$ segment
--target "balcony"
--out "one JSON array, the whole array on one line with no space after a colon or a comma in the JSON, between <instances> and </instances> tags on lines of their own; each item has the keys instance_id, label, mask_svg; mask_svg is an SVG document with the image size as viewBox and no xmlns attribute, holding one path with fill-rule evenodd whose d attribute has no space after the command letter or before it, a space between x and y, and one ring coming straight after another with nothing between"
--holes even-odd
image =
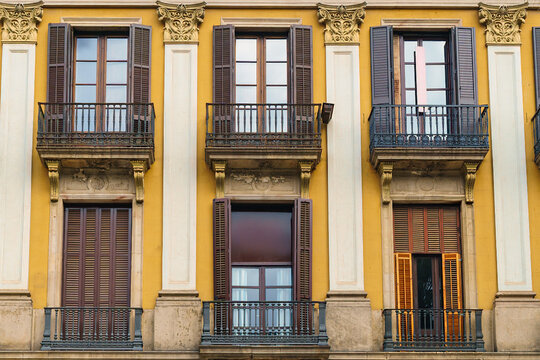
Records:
<instances>
[{"instance_id":1,"label":"balcony","mask_svg":"<svg viewBox=\"0 0 540 360\"><path fill-rule=\"evenodd\" d=\"M147 168L154 162L154 126L155 114L153 104L119 103L39 103L38 131L36 148L43 162L50 160L60 160L63 166L74 167L84 167L97 162L105 162L120 166L131 161L144 161Z\"/></svg>"},{"instance_id":2,"label":"balcony","mask_svg":"<svg viewBox=\"0 0 540 360\"><path fill-rule=\"evenodd\" d=\"M256 301L252 302L242 301L211 301L203 303L203 328L201 346L201 358L209 358L218 355L222 358L239 358L241 353L243 358L250 350L252 358L269 357L268 351L272 353L272 358L278 357L293 358L327 359L329 350L326 329L326 303L311 301L294 301L280 302ZM262 355L256 353L262 350Z\"/></svg>"},{"instance_id":3,"label":"balcony","mask_svg":"<svg viewBox=\"0 0 540 360\"><path fill-rule=\"evenodd\" d=\"M540 113L540 108L539 108L534 115L532 119L533 123L534 141L534 148L535 160L536 164L540 167Z\"/></svg>"},{"instance_id":4,"label":"balcony","mask_svg":"<svg viewBox=\"0 0 540 360\"><path fill-rule=\"evenodd\" d=\"M465 351L480 352L485 351L482 330L482 310L462 309L386 309L383 311L384 317L385 329L383 347L383 351Z\"/></svg>"},{"instance_id":5,"label":"balcony","mask_svg":"<svg viewBox=\"0 0 540 360\"><path fill-rule=\"evenodd\" d=\"M489 149L488 118L488 105L374 105L369 117L370 133L370 155L373 166L377 168L381 162L393 162L395 170L416 168L437 167L444 169L457 169L462 167L464 162L470 162L481 163Z\"/></svg>"},{"instance_id":6,"label":"balcony","mask_svg":"<svg viewBox=\"0 0 540 360\"><path fill-rule=\"evenodd\" d=\"M216 160L227 161L228 166L250 167L250 163L279 161L281 167L297 167L298 161L310 161L316 164L320 160L321 150L321 104L213 104L207 103L206 108L206 161L210 165Z\"/></svg>"},{"instance_id":7,"label":"balcony","mask_svg":"<svg viewBox=\"0 0 540 360\"><path fill-rule=\"evenodd\" d=\"M139 308L85 307L50 307L44 309L45 315L45 325L41 350L142 350L141 318L143 310Z\"/></svg>"}]
</instances>

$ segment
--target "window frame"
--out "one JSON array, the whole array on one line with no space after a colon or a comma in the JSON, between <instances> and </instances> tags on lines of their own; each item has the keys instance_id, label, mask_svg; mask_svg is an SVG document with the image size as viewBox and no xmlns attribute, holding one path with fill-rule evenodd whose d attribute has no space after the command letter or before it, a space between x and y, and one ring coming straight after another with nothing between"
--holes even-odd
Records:
<instances>
[{"instance_id":1,"label":"window frame","mask_svg":"<svg viewBox=\"0 0 540 360\"><path fill-rule=\"evenodd\" d=\"M259 293L259 302L263 302L268 301L266 298L266 289L291 289L291 302L294 298L294 279L292 261L289 266L286 266L281 263L276 264L270 263L259 265L251 265L239 263L232 263L232 269L237 268L246 268L257 269L259 273L258 276L259 283L258 286L243 286L233 285L231 278L231 298L234 289L258 289ZM277 268L286 269L291 269L291 280L290 285L266 285L266 269L275 269Z\"/></svg>"}]
</instances>

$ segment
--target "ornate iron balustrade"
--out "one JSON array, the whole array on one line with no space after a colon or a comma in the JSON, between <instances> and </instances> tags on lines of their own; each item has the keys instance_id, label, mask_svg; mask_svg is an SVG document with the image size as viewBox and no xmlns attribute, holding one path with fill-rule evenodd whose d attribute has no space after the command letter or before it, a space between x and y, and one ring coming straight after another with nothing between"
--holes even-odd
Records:
<instances>
[{"instance_id":1,"label":"ornate iron balustrade","mask_svg":"<svg viewBox=\"0 0 540 360\"><path fill-rule=\"evenodd\" d=\"M369 118L370 128L370 150L377 148L483 148L489 149L487 105L373 105Z\"/></svg>"},{"instance_id":2,"label":"ornate iron balustrade","mask_svg":"<svg viewBox=\"0 0 540 360\"><path fill-rule=\"evenodd\" d=\"M203 303L203 329L201 345L230 344L295 344L328 345L328 337L326 331L326 302L308 301L267 302L259 301L254 302L242 301L212 301Z\"/></svg>"},{"instance_id":3,"label":"ornate iron balustrade","mask_svg":"<svg viewBox=\"0 0 540 360\"><path fill-rule=\"evenodd\" d=\"M536 158L537 160L540 155L540 108L538 108L532 119L533 123L534 139L534 144L535 160Z\"/></svg>"},{"instance_id":4,"label":"ornate iron balustrade","mask_svg":"<svg viewBox=\"0 0 540 360\"><path fill-rule=\"evenodd\" d=\"M272 147L287 147L310 148L321 146L321 104L226 104L206 103L206 122L207 132L206 143L207 147L259 147L263 146Z\"/></svg>"},{"instance_id":5,"label":"ornate iron balustrade","mask_svg":"<svg viewBox=\"0 0 540 360\"><path fill-rule=\"evenodd\" d=\"M142 350L142 337L141 328L142 308L114 307L49 307L44 309L45 315L45 325L43 339L41 343L41 350L66 350L70 349L95 350Z\"/></svg>"},{"instance_id":6,"label":"ornate iron balustrade","mask_svg":"<svg viewBox=\"0 0 540 360\"><path fill-rule=\"evenodd\" d=\"M142 147L154 147L154 125L155 115L153 103L39 103L37 146L42 147L52 146L57 147L86 146L107 146L140 148Z\"/></svg>"},{"instance_id":7,"label":"ornate iron balustrade","mask_svg":"<svg viewBox=\"0 0 540 360\"><path fill-rule=\"evenodd\" d=\"M482 330L482 310L474 309L385 309L383 312L384 316L385 328L383 347L384 351L401 351L405 350L418 351L485 351Z\"/></svg>"}]
</instances>

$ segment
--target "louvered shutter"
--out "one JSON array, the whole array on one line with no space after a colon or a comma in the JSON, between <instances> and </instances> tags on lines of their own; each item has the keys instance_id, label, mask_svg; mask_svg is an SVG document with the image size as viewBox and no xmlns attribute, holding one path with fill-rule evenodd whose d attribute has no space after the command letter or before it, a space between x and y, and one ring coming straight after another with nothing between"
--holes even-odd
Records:
<instances>
[{"instance_id":1,"label":"louvered shutter","mask_svg":"<svg viewBox=\"0 0 540 360\"><path fill-rule=\"evenodd\" d=\"M441 250L441 224L440 217L443 210L439 208L429 207L425 209L426 228L427 232L426 236L427 238L426 246L427 244L427 252L432 253L439 253Z\"/></svg>"},{"instance_id":2,"label":"louvered shutter","mask_svg":"<svg viewBox=\"0 0 540 360\"><path fill-rule=\"evenodd\" d=\"M82 258L83 237L84 212L79 208L65 208L64 231L64 271L62 306L73 307L80 306L82 297L80 292L82 289L79 282L82 277L80 262Z\"/></svg>"},{"instance_id":3,"label":"louvered shutter","mask_svg":"<svg viewBox=\"0 0 540 360\"><path fill-rule=\"evenodd\" d=\"M295 309L295 318L297 331L303 333L312 328L312 310L308 303L303 303L311 300L311 294L312 238L312 200L300 198L295 200L294 205L293 223L295 240L294 249L294 282L295 300L303 302L297 305Z\"/></svg>"},{"instance_id":4,"label":"louvered shutter","mask_svg":"<svg viewBox=\"0 0 540 360\"><path fill-rule=\"evenodd\" d=\"M289 34L290 78L290 103L298 105L291 109L293 113L294 122L293 127L293 132L299 134L309 134L313 133L314 117L313 109L310 105L313 101L313 95L312 54L312 26L292 25Z\"/></svg>"},{"instance_id":5,"label":"louvered shutter","mask_svg":"<svg viewBox=\"0 0 540 360\"><path fill-rule=\"evenodd\" d=\"M461 339L463 335L463 322L461 317L458 312L453 313L448 309L462 309L461 269L461 263L460 254L455 253L453 254L442 254L442 261L443 297L443 305L445 310L445 337L447 341L449 340L456 341Z\"/></svg>"},{"instance_id":6,"label":"louvered shutter","mask_svg":"<svg viewBox=\"0 0 540 360\"><path fill-rule=\"evenodd\" d=\"M425 225L426 221L424 208L415 207L411 209L411 225L412 247L412 252L421 253L425 252Z\"/></svg>"},{"instance_id":7,"label":"louvered shutter","mask_svg":"<svg viewBox=\"0 0 540 360\"><path fill-rule=\"evenodd\" d=\"M130 69L130 96L131 102L141 104L147 104L151 102L151 34L151 27L135 24L130 25L130 32L129 36L130 42L130 51L129 55ZM146 133L151 132L151 125L149 109L148 105L133 106L133 131L137 133Z\"/></svg>"},{"instance_id":8,"label":"louvered shutter","mask_svg":"<svg viewBox=\"0 0 540 360\"><path fill-rule=\"evenodd\" d=\"M86 214L85 219L84 229L83 268L83 291L82 306L91 307L100 306L96 298L98 293L97 264L96 266L98 253L96 247L99 246L98 241L98 231L99 224L98 213L98 209L94 208L88 208L84 210Z\"/></svg>"},{"instance_id":9,"label":"louvered shutter","mask_svg":"<svg viewBox=\"0 0 540 360\"><path fill-rule=\"evenodd\" d=\"M443 240L442 241L444 248L444 253L459 253L461 248L460 239L460 226L459 211L457 207L447 207L442 209L442 236Z\"/></svg>"},{"instance_id":10,"label":"louvered shutter","mask_svg":"<svg viewBox=\"0 0 540 360\"><path fill-rule=\"evenodd\" d=\"M213 26L213 76L214 80L213 93L213 102L220 105L214 105L213 124L213 130L215 134L224 133L229 133L233 131L232 110L231 104L235 102L235 95L234 91L235 81L235 30L233 25L226 25L222 26Z\"/></svg>"},{"instance_id":11,"label":"louvered shutter","mask_svg":"<svg viewBox=\"0 0 540 360\"><path fill-rule=\"evenodd\" d=\"M112 234L111 259L112 268L111 279L113 283L112 287L113 291L111 298L111 306L118 307L130 307L130 288L131 284L130 279L131 271L130 267L131 251L131 209L126 208L124 209L114 209L114 218L112 221L114 225Z\"/></svg>"},{"instance_id":12,"label":"louvered shutter","mask_svg":"<svg viewBox=\"0 0 540 360\"><path fill-rule=\"evenodd\" d=\"M395 207L393 210L394 241L394 252L410 252L410 245L409 222L409 209L405 207Z\"/></svg>"},{"instance_id":13,"label":"louvered shutter","mask_svg":"<svg viewBox=\"0 0 540 360\"><path fill-rule=\"evenodd\" d=\"M214 296L215 300L230 300L231 296L230 275L231 277L231 252L230 246L231 242L230 225L231 211L230 200L227 198L214 199L213 203L214 221L213 219L214 235Z\"/></svg>"},{"instance_id":14,"label":"louvered shutter","mask_svg":"<svg viewBox=\"0 0 540 360\"><path fill-rule=\"evenodd\" d=\"M540 106L540 27L532 27L533 43L533 55L534 63L535 83L536 105L537 110Z\"/></svg>"},{"instance_id":15,"label":"louvered shutter","mask_svg":"<svg viewBox=\"0 0 540 360\"><path fill-rule=\"evenodd\" d=\"M466 27L457 27L452 29L455 58L455 91L456 101L458 105L474 105L478 104L477 93L476 64L475 37L475 29ZM458 114L450 114L452 119L459 119L457 129L460 129L462 135L474 135L479 133L480 127L479 116L477 109L471 108L460 109ZM456 128L452 123L450 128Z\"/></svg>"},{"instance_id":16,"label":"louvered shutter","mask_svg":"<svg viewBox=\"0 0 540 360\"><path fill-rule=\"evenodd\" d=\"M61 23L56 24L49 24L48 31L48 62L47 103L58 104L71 102L72 54L72 30L70 24ZM67 121L67 113L64 114L64 107L60 105L51 105L45 110L49 112L47 115L48 122L44 128L49 132L61 133L67 131L68 121L64 122L64 117Z\"/></svg>"},{"instance_id":17,"label":"louvered shutter","mask_svg":"<svg viewBox=\"0 0 540 360\"><path fill-rule=\"evenodd\" d=\"M391 26L378 26L370 28L371 50L371 78L372 100L372 105L388 105L393 104L394 87L393 82L394 73L393 66L393 47L392 43L393 33ZM375 108L374 118L376 122L374 126L375 134L388 134L392 128L393 118L393 113L390 107L383 107L381 108Z\"/></svg>"},{"instance_id":18,"label":"louvered shutter","mask_svg":"<svg viewBox=\"0 0 540 360\"><path fill-rule=\"evenodd\" d=\"M410 253L395 253L395 285L396 309L404 310L413 309L413 295L412 272L412 257ZM412 339L414 324L413 316L412 312L403 311L397 313L398 337L401 341L406 341Z\"/></svg>"}]
</instances>

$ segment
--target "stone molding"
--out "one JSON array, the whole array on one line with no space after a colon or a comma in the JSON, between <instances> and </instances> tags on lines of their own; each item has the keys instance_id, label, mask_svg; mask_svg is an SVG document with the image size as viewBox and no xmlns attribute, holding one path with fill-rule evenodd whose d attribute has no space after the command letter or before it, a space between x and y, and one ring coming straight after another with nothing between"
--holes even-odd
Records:
<instances>
[{"instance_id":1,"label":"stone molding","mask_svg":"<svg viewBox=\"0 0 540 360\"><path fill-rule=\"evenodd\" d=\"M42 1L34 3L24 4L19 3L15 4L0 3L0 20L2 23L2 43L37 43L37 26L42 21L43 7Z\"/></svg>"},{"instance_id":2,"label":"stone molding","mask_svg":"<svg viewBox=\"0 0 540 360\"><path fill-rule=\"evenodd\" d=\"M128 27L132 24L142 24L142 18L138 17L61 17L61 23L67 23L73 26L78 27Z\"/></svg>"},{"instance_id":3,"label":"stone molding","mask_svg":"<svg viewBox=\"0 0 540 360\"><path fill-rule=\"evenodd\" d=\"M133 161L130 161L133 169L133 173L135 184L136 203L142 203L144 200L144 176L147 169L146 162L144 161L137 160Z\"/></svg>"},{"instance_id":4,"label":"stone molding","mask_svg":"<svg viewBox=\"0 0 540 360\"><path fill-rule=\"evenodd\" d=\"M274 28L272 29L280 28L287 29L294 25L302 25L302 18L268 18L236 17L221 17L221 25L233 25L237 28Z\"/></svg>"},{"instance_id":5,"label":"stone molding","mask_svg":"<svg viewBox=\"0 0 540 360\"><path fill-rule=\"evenodd\" d=\"M59 173L60 161L56 160L47 160L46 163L50 184L50 202L57 202L59 197Z\"/></svg>"},{"instance_id":6,"label":"stone molding","mask_svg":"<svg viewBox=\"0 0 540 360\"><path fill-rule=\"evenodd\" d=\"M388 204L391 200L390 189L391 179L392 181L393 163L391 162L381 162L378 167L378 172L381 178L381 188L382 204Z\"/></svg>"},{"instance_id":7,"label":"stone molding","mask_svg":"<svg viewBox=\"0 0 540 360\"><path fill-rule=\"evenodd\" d=\"M157 10L159 20L164 22L164 43L198 43L199 25L203 22L204 16L204 8L207 3L203 2L192 4L177 4L179 5L165 3L157 0L158 9Z\"/></svg>"},{"instance_id":8,"label":"stone molding","mask_svg":"<svg viewBox=\"0 0 540 360\"><path fill-rule=\"evenodd\" d=\"M433 30L450 29L450 28L462 26L462 19L448 19L426 18L411 19L405 18L398 18L392 19L381 19L381 26L391 26L395 29L402 30L418 30L420 27L422 30L431 29Z\"/></svg>"},{"instance_id":9,"label":"stone molding","mask_svg":"<svg viewBox=\"0 0 540 360\"><path fill-rule=\"evenodd\" d=\"M521 44L521 32L520 27L525 21L528 4L526 1L524 4L510 6L506 5L496 6L479 3L479 22L486 26L485 32L486 38L486 45L517 45Z\"/></svg>"},{"instance_id":10,"label":"stone molding","mask_svg":"<svg viewBox=\"0 0 540 360\"><path fill-rule=\"evenodd\" d=\"M212 167L215 173L216 189L216 198L223 198L225 195L225 175L226 165L227 165L226 161L218 160L212 162Z\"/></svg>"},{"instance_id":11,"label":"stone molding","mask_svg":"<svg viewBox=\"0 0 540 360\"><path fill-rule=\"evenodd\" d=\"M300 186L301 198L309 199L309 185L310 183L311 173L314 167L314 162L312 161L301 161L299 162L300 174Z\"/></svg>"},{"instance_id":12,"label":"stone molding","mask_svg":"<svg viewBox=\"0 0 540 360\"><path fill-rule=\"evenodd\" d=\"M366 2L359 4L346 6L342 5L337 6L331 5L326 5L321 3L317 4L318 8L317 14L319 19L318 21L325 26L324 33L324 38L325 44L344 44L359 43L359 29L362 22L364 22Z\"/></svg>"},{"instance_id":13,"label":"stone molding","mask_svg":"<svg viewBox=\"0 0 540 360\"><path fill-rule=\"evenodd\" d=\"M477 162L464 162L465 180L465 201L469 204L474 202L474 195L473 191L476 178L476 174L479 163Z\"/></svg>"}]
</instances>

